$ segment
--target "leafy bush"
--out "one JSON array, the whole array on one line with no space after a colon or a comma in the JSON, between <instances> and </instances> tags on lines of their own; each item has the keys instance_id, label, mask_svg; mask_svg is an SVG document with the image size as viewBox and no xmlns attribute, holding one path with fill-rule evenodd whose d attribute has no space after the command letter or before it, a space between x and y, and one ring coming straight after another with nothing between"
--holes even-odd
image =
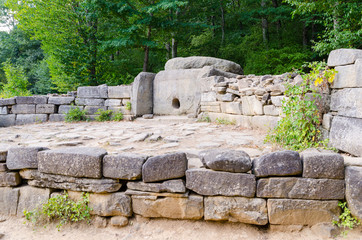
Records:
<instances>
[{"instance_id":1,"label":"leafy bush","mask_svg":"<svg viewBox=\"0 0 362 240\"><path fill-rule=\"evenodd\" d=\"M342 212L340 216L338 221L333 221L333 224L339 227L343 227L344 231L340 234L344 237L347 235L348 231L346 230L347 228L352 229L357 226L361 224L361 221L351 215L351 213L346 204L348 203L344 202L339 202L338 205L342 210Z\"/></svg>"},{"instance_id":2,"label":"leafy bush","mask_svg":"<svg viewBox=\"0 0 362 240\"><path fill-rule=\"evenodd\" d=\"M327 141L322 141L321 139L322 135L319 129L320 121L319 110L315 103L316 102L306 95L308 94L313 93L313 98L320 97L319 91L329 83L333 81L336 71L328 69L324 63L319 63L315 62L308 65L311 69L310 73L303 76L303 81L300 85L294 84L295 85L288 84L286 85L287 89L285 93L288 99L283 101L282 109L285 116L282 120L279 121L275 129L268 134L265 140L268 142L279 144L286 148L294 150L302 150L314 147L326 147Z\"/></svg>"},{"instance_id":3,"label":"leafy bush","mask_svg":"<svg viewBox=\"0 0 362 240\"><path fill-rule=\"evenodd\" d=\"M31 211L24 210L25 219L30 222L36 225L44 223L46 220L47 222L54 221L59 221L59 224L56 226L59 232L62 225L66 224L70 222L76 222L85 220L90 221L90 212L92 209L88 206L89 202L89 193L83 193L81 200L75 202L69 198L68 193L64 191L64 194L57 195L51 198L44 204L41 207Z\"/></svg>"},{"instance_id":4,"label":"leafy bush","mask_svg":"<svg viewBox=\"0 0 362 240\"><path fill-rule=\"evenodd\" d=\"M113 114L112 120L115 121L120 121L124 119L124 117L122 112L117 112Z\"/></svg>"},{"instance_id":5,"label":"leafy bush","mask_svg":"<svg viewBox=\"0 0 362 240\"><path fill-rule=\"evenodd\" d=\"M65 121L68 122L74 122L85 121L87 120L86 113L87 113L86 110L82 110L78 107L74 107L72 104L71 108L65 116Z\"/></svg>"},{"instance_id":6,"label":"leafy bush","mask_svg":"<svg viewBox=\"0 0 362 240\"><path fill-rule=\"evenodd\" d=\"M105 121L111 121L111 117L113 112L112 110L108 110L98 109L98 111L94 114L98 115L95 117L96 121L102 122Z\"/></svg>"},{"instance_id":7,"label":"leafy bush","mask_svg":"<svg viewBox=\"0 0 362 240\"><path fill-rule=\"evenodd\" d=\"M8 61L7 61L3 63L3 70L4 70L7 81L8 82L3 85L2 92L0 93L0 97L7 98L13 97L16 96L27 96L31 95L30 91L27 90L29 83L26 77L25 72L23 68L18 66L14 66Z\"/></svg>"}]
</instances>

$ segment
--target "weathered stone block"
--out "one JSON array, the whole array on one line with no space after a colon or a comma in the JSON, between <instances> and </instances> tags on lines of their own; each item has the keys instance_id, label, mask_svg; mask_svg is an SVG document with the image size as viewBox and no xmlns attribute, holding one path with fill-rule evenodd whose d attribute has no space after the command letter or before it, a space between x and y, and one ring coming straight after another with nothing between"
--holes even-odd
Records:
<instances>
[{"instance_id":1,"label":"weathered stone block","mask_svg":"<svg viewBox=\"0 0 362 240\"><path fill-rule=\"evenodd\" d=\"M58 113L61 114L67 114L71 109L78 108L81 110L85 109L84 108L84 106L80 106L64 105L60 105L58 109Z\"/></svg>"},{"instance_id":2,"label":"weathered stone block","mask_svg":"<svg viewBox=\"0 0 362 240\"><path fill-rule=\"evenodd\" d=\"M250 157L246 152L242 151L231 150L221 149L215 149L211 150L208 150L200 152L200 158L203 163L205 167L215 170L220 171L230 172L243 173L248 172L251 168L252 165Z\"/></svg>"},{"instance_id":3,"label":"weathered stone block","mask_svg":"<svg viewBox=\"0 0 362 240\"><path fill-rule=\"evenodd\" d=\"M344 179L344 160L342 156L338 154L334 153L322 153L304 152L301 154L303 163L303 177L308 178L317 178L338 179Z\"/></svg>"},{"instance_id":4,"label":"weathered stone block","mask_svg":"<svg viewBox=\"0 0 362 240\"><path fill-rule=\"evenodd\" d=\"M361 59L357 59L354 65L340 66L336 67L336 71L338 72L332 84L332 88L340 89L341 88L354 88L358 87L361 88L362 86L362 57Z\"/></svg>"},{"instance_id":5,"label":"weathered stone block","mask_svg":"<svg viewBox=\"0 0 362 240\"><path fill-rule=\"evenodd\" d=\"M332 122L333 116L330 114L324 114L323 116L322 125L324 129L329 130L330 130Z\"/></svg>"},{"instance_id":6,"label":"weathered stone block","mask_svg":"<svg viewBox=\"0 0 362 240\"><path fill-rule=\"evenodd\" d=\"M56 108L54 104L37 104L36 107L36 113L39 114L50 114L55 113L55 110Z\"/></svg>"},{"instance_id":7,"label":"weathered stone block","mask_svg":"<svg viewBox=\"0 0 362 240\"><path fill-rule=\"evenodd\" d=\"M279 116L281 112L281 109L276 107L273 105L265 105L264 107L263 105L263 110L265 115L275 116Z\"/></svg>"},{"instance_id":8,"label":"weathered stone block","mask_svg":"<svg viewBox=\"0 0 362 240\"><path fill-rule=\"evenodd\" d=\"M348 166L346 169L346 198L348 205L348 207L353 215L362 220L362 167Z\"/></svg>"},{"instance_id":9,"label":"weathered stone block","mask_svg":"<svg viewBox=\"0 0 362 240\"><path fill-rule=\"evenodd\" d=\"M257 96L246 96L241 98L242 102L242 107L243 115L249 115L247 116L258 115L263 115L263 106L261 102L255 97Z\"/></svg>"},{"instance_id":10,"label":"weathered stone block","mask_svg":"<svg viewBox=\"0 0 362 240\"><path fill-rule=\"evenodd\" d=\"M110 222L111 225L115 227L123 227L129 224L127 223L129 222L127 217L119 216L113 216L115 217L111 217Z\"/></svg>"},{"instance_id":11,"label":"weathered stone block","mask_svg":"<svg viewBox=\"0 0 362 240\"><path fill-rule=\"evenodd\" d=\"M345 89L336 91L334 94L333 92L331 96L331 100L330 109L333 111L337 111L339 116L351 117L358 118L362 118L362 88L347 88Z\"/></svg>"},{"instance_id":12,"label":"weathered stone block","mask_svg":"<svg viewBox=\"0 0 362 240\"><path fill-rule=\"evenodd\" d=\"M333 119L331 128L330 133L330 144L334 147L345 152L351 153L353 155L362 157L362 143L361 139L362 125L362 119L354 118L349 118L345 117L335 116Z\"/></svg>"},{"instance_id":13,"label":"weathered stone block","mask_svg":"<svg viewBox=\"0 0 362 240\"><path fill-rule=\"evenodd\" d=\"M6 106L15 105L16 103L15 98L9 98L7 99L0 99L0 106Z\"/></svg>"},{"instance_id":14,"label":"weathered stone block","mask_svg":"<svg viewBox=\"0 0 362 240\"><path fill-rule=\"evenodd\" d=\"M203 207L203 197L196 195L191 195L187 198L176 198L170 197L158 198L143 196L136 196L132 195L132 204L133 212L142 216L145 217L159 218L160 217L164 218L179 219L188 219L197 220L202 218L204 210Z\"/></svg>"},{"instance_id":15,"label":"weathered stone block","mask_svg":"<svg viewBox=\"0 0 362 240\"><path fill-rule=\"evenodd\" d=\"M104 99L94 98L76 98L75 101L76 105L80 105L85 106L85 105L92 106L103 106L105 105L105 101Z\"/></svg>"},{"instance_id":16,"label":"weathered stone block","mask_svg":"<svg viewBox=\"0 0 362 240\"><path fill-rule=\"evenodd\" d=\"M171 179L180 178L185 176L185 172L187 169L187 159L185 153L173 153L171 154L167 154L149 158L144 164L142 168L142 177L144 182L154 182Z\"/></svg>"},{"instance_id":17,"label":"weathered stone block","mask_svg":"<svg viewBox=\"0 0 362 240\"><path fill-rule=\"evenodd\" d=\"M108 155L103 158L103 176L111 178L129 180L133 180L142 179L142 167L144 163L147 159L147 156L140 155L136 154L126 153L118 155Z\"/></svg>"},{"instance_id":18,"label":"weathered stone block","mask_svg":"<svg viewBox=\"0 0 362 240\"><path fill-rule=\"evenodd\" d=\"M19 96L15 97L16 104L35 104L35 97L33 96Z\"/></svg>"},{"instance_id":19,"label":"weathered stone block","mask_svg":"<svg viewBox=\"0 0 362 240\"><path fill-rule=\"evenodd\" d=\"M356 49L336 49L338 50L333 50L329 55L328 59L327 64L332 67L345 65L352 64L359 58L362 58L362 50Z\"/></svg>"},{"instance_id":20,"label":"weathered stone block","mask_svg":"<svg viewBox=\"0 0 362 240\"><path fill-rule=\"evenodd\" d=\"M279 120L281 120L281 117L269 116L252 116L250 123L251 127L254 129L258 129L266 132L270 130L275 128L277 125Z\"/></svg>"},{"instance_id":21,"label":"weathered stone block","mask_svg":"<svg viewBox=\"0 0 362 240\"><path fill-rule=\"evenodd\" d=\"M227 93L222 95L221 96L221 100L218 96L217 98L218 101L227 102L233 102L236 97L236 95L231 93ZM217 95L219 96L221 95Z\"/></svg>"},{"instance_id":22,"label":"weathered stone block","mask_svg":"<svg viewBox=\"0 0 362 240\"><path fill-rule=\"evenodd\" d=\"M80 147L75 148L71 148L51 150L43 151L38 154L38 167L40 172L44 173L57 174L61 175L77 177L96 178L102 178L102 158L108 153L103 149L98 148Z\"/></svg>"},{"instance_id":23,"label":"weathered stone block","mask_svg":"<svg viewBox=\"0 0 362 240\"><path fill-rule=\"evenodd\" d=\"M284 96L272 96L271 99L272 104L276 106L277 107L282 107L283 105L283 101L287 101L288 98Z\"/></svg>"},{"instance_id":24,"label":"weathered stone block","mask_svg":"<svg viewBox=\"0 0 362 240\"><path fill-rule=\"evenodd\" d=\"M201 93L201 102L215 102L217 101L216 97L216 93L214 92L205 92Z\"/></svg>"},{"instance_id":25,"label":"weathered stone block","mask_svg":"<svg viewBox=\"0 0 362 240\"><path fill-rule=\"evenodd\" d=\"M325 222L332 222L333 220L337 220L340 213L340 209L336 200L328 201L305 200L287 199L268 199L267 201L269 220L270 224L291 225L314 225L318 223Z\"/></svg>"},{"instance_id":26,"label":"weathered stone block","mask_svg":"<svg viewBox=\"0 0 362 240\"><path fill-rule=\"evenodd\" d=\"M214 112L219 113L221 112L221 108L219 103L218 105L201 105L201 112Z\"/></svg>"},{"instance_id":27,"label":"weathered stone block","mask_svg":"<svg viewBox=\"0 0 362 240\"><path fill-rule=\"evenodd\" d=\"M256 183L255 176L251 174L239 173L233 173L216 171L204 169L191 169L186 171L186 187L191 190L201 195L211 196L218 195L229 196L233 196L254 197L255 195Z\"/></svg>"},{"instance_id":28,"label":"weathered stone block","mask_svg":"<svg viewBox=\"0 0 362 240\"><path fill-rule=\"evenodd\" d=\"M16 119L16 125L22 125L38 123L46 122L48 119L48 115L46 114L17 114Z\"/></svg>"},{"instance_id":29,"label":"weathered stone block","mask_svg":"<svg viewBox=\"0 0 362 240\"><path fill-rule=\"evenodd\" d=\"M10 148L8 151L7 161L6 161L8 169L13 170L38 168L38 161L37 156L38 152L42 151L47 150L47 148L41 147L17 147L15 148Z\"/></svg>"},{"instance_id":30,"label":"weathered stone block","mask_svg":"<svg viewBox=\"0 0 362 240\"><path fill-rule=\"evenodd\" d=\"M19 187L20 191L19 200L17 210L17 216L20 217L24 216L23 212L24 210L31 211L35 209L48 201L49 198L52 191L50 189L38 188L30 186L24 186L20 188Z\"/></svg>"},{"instance_id":31,"label":"weathered stone block","mask_svg":"<svg viewBox=\"0 0 362 240\"><path fill-rule=\"evenodd\" d=\"M17 186L21 183L21 179L19 173L17 172L0 172L0 187L13 187Z\"/></svg>"},{"instance_id":32,"label":"weathered stone block","mask_svg":"<svg viewBox=\"0 0 362 240\"><path fill-rule=\"evenodd\" d=\"M254 174L258 177L277 176L289 176L298 175L302 173L302 162L300 158L299 153L294 151L278 151L280 152L275 152L264 155L258 158L253 161L253 170Z\"/></svg>"},{"instance_id":33,"label":"weathered stone block","mask_svg":"<svg viewBox=\"0 0 362 240\"><path fill-rule=\"evenodd\" d=\"M242 113L242 104L239 102L222 102L220 106L221 106L221 110L223 113L236 114L241 115Z\"/></svg>"},{"instance_id":34,"label":"weathered stone block","mask_svg":"<svg viewBox=\"0 0 362 240\"><path fill-rule=\"evenodd\" d=\"M122 100L120 99L108 99L106 100L104 105L110 107L117 107L122 106Z\"/></svg>"},{"instance_id":35,"label":"weathered stone block","mask_svg":"<svg viewBox=\"0 0 362 240\"><path fill-rule=\"evenodd\" d=\"M5 115L9 114L9 110L8 107L4 106L6 107L0 107L0 115Z\"/></svg>"},{"instance_id":36,"label":"weathered stone block","mask_svg":"<svg viewBox=\"0 0 362 240\"><path fill-rule=\"evenodd\" d=\"M266 203L266 199L256 198L230 197L223 197L205 197L204 202L205 207L204 214L204 219L206 220L221 221L240 222L249 224L264 225L268 224L268 216Z\"/></svg>"},{"instance_id":37,"label":"weathered stone block","mask_svg":"<svg viewBox=\"0 0 362 240\"><path fill-rule=\"evenodd\" d=\"M296 178L284 177L286 178L273 178L259 179L257 183L257 197L266 198L286 198L299 199L322 200L344 200L344 195L345 189L343 180L329 179Z\"/></svg>"},{"instance_id":38,"label":"weathered stone block","mask_svg":"<svg viewBox=\"0 0 362 240\"><path fill-rule=\"evenodd\" d=\"M108 179L98 179L78 178L66 176L49 174L41 173L36 170L25 169L20 171L20 175L25 179L29 179L28 184L32 186L45 188L60 189L76 191L88 192L99 193L105 193L116 192L121 188L122 184L118 180Z\"/></svg>"},{"instance_id":39,"label":"weathered stone block","mask_svg":"<svg viewBox=\"0 0 362 240\"><path fill-rule=\"evenodd\" d=\"M19 188L13 189L15 188L11 188L5 187L7 188L0 188L0 214L8 215L12 215L13 216L17 215L17 210L19 198Z\"/></svg>"},{"instance_id":40,"label":"weathered stone block","mask_svg":"<svg viewBox=\"0 0 362 240\"><path fill-rule=\"evenodd\" d=\"M131 98L131 94L132 86L130 85L122 85L120 86L109 86L108 89L108 98L114 99Z\"/></svg>"},{"instance_id":41,"label":"weathered stone block","mask_svg":"<svg viewBox=\"0 0 362 240\"><path fill-rule=\"evenodd\" d=\"M0 127L7 127L12 126L16 124L16 115L14 114L10 114L6 115L0 115Z\"/></svg>"},{"instance_id":42,"label":"weathered stone block","mask_svg":"<svg viewBox=\"0 0 362 240\"><path fill-rule=\"evenodd\" d=\"M65 121L65 114L50 114L49 117L49 121L52 122L60 122Z\"/></svg>"},{"instance_id":43,"label":"weathered stone block","mask_svg":"<svg viewBox=\"0 0 362 240\"><path fill-rule=\"evenodd\" d=\"M151 192L155 192L160 193L160 192L179 193L185 193L186 189L184 181L180 179L175 179L177 180L171 180L165 181L161 183L154 183L134 182L128 182L127 184L127 188L129 189L141 191Z\"/></svg>"},{"instance_id":44,"label":"weathered stone block","mask_svg":"<svg viewBox=\"0 0 362 240\"><path fill-rule=\"evenodd\" d=\"M17 104L12 107L12 113L15 114L34 114L36 113L35 104Z\"/></svg>"},{"instance_id":45,"label":"weathered stone block","mask_svg":"<svg viewBox=\"0 0 362 240\"><path fill-rule=\"evenodd\" d=\"M133 83L132 90L132 113L136 116L141 116L145 114L152 114L153 112L153 82L156 75L156 74L152 73L142 72L138 74Z\"/></svg>"},{"instance_id":46,"label":"weathered stone block","mask_svg":"<svg viewBox=\"0 0 362 240\"><path fill-rule=\"evenodd\" d=\"M85 106L84 110L86 110L87 114L90 115L95 115L95 113L99 110L105 110L103 111L107 110L107 107L103 106Z\"/></svg>"},{"instance_id":47,"label":"weathered stone block","mask_svg":"<svg viewBox=\"0 0 362 240\"><path fill-rule=\"evenodd\" d=\"M80 98L108 98L108 86L106 85L102 85L98 86L92 86L82 87L78 87L77 92L77 97Z\"/></svg>"},{"instance_id":48,"label":"weathered stone block","mask_svg":"<svg viewBox=\"0 0 362 240\"><path fill-rule=\"evenodd\" d=\"M72 97L71 96L67 97L49 97L48 102L49 104L62 105L69 105L74 102L75 98L76 97Z\"/></svg>"},{"instance_id":49,"label":"weathered stone block","mask_svg":"<svg viewBox=\"0 0 362 240\"><path fill-rule=\"evenodd\" d=\"M102 194L89 194L89 207L92 208L91 214L101 216L123 216L128 217L132 215L131 197L128 196L121 192L116 193ZM69 191L69 198L77 200L81 199L82 193L78 192Z\"/></svg>"}]
</instances>

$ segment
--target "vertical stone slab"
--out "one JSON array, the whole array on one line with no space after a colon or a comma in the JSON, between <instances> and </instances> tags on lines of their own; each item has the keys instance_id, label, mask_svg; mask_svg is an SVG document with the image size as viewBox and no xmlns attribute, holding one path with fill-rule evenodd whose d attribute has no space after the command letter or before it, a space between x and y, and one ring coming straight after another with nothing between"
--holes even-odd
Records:
<instances>
[{"instance_id":1,"label":"vertical stone slab","mask_svg":"<svg viewBox=\"0 0 362 240\"><path fill-rule=\"evenodd\" d=\"M348 205L349 209L350 209L352 214L361 220L362 220L362 167L358 167L350 166L346 168L346 198Z\"/></svg>"},{"instance_id":2,"label":"vertical stone slab","mask_svg":"<svg viewBox=\"0 0 362 240\"><path fill-rule=\"evenodd\" d=\"M25 186L20 188L20 192L19 201L17 209L17 216L21 217L24 215L23 212L25 210L30 211L35 209L48 201L49 197L50 197L51 191L50 189L38 188L29 186Z\"/></svg>"},{"instance_id":3,"label":"vertical stone slab","mask_svg":"<svg viewBox=\"0 0 362 240\"><path fill-rule=\"evenodd\" d=\"M156 75L156 74L152 73L142 72L137 75L137 76L134 81L132 89L131 103L133 115L137 116L141 116L147 114L152 114L153 112L153 82Z\"/></svg>"},{"instance_id":4,"label":"vertical stone slab","mask_svg":"<svg viewBox=\"0 0 362 240\"><path fill-rule=\"evenodd\" d=\"M19 190L18 188L14 189L12 188L6 187L4 188L0 188L0 214L8 215L12 215L13 216L17 215L17 209L19 198Z\"/></svg>"}]
</instances>

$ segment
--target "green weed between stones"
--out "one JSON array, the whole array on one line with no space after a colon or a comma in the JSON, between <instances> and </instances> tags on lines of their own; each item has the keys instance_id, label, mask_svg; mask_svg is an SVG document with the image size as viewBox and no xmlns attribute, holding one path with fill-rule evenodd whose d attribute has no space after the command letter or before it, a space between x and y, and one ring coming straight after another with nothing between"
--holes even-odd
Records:
<instances>
[{"instance_id":1,"label":"green weed between stones","mask_svg":"<svg viewBox=\"0 0 362 240\"><path fill-rule=\"evenodd\" d=\"M220 118L216 118L215 122L218 124L229 125L236 125L236 121L234 120L231 121L226 119Z\"/></svg>"},{"instance_id":2,"label":"green weed between stones","mask_svg":"<svg viewBox=\"0 0 362 240\"><path fill-rule=\"evenodd\" d=\"M65 118L65 122L73 122L86 121L89 119L86 116L86 110L81 110L78 106L74 107L74 105L72 105L70 110L66 113Z\"/></svg>"},{"instance_id":3,"label":"green weed between stones","mask_svg":"<svg viewBox=\"0 0 362 240\"><path fill-rule=\"evenodd\" d=\"M126 102L126 108L125 106L126 110L130 111L132 108L131 102Z\"/></svg>"},{"instance_id":4,"label":"green weed between stones","mask_svg":"<svg viewBox=\"0 0 362 240\"><path fill-rule=\"evenodd\" d=\"M111 121L113 111L112 110L108 110L98 109L98 111L94 114L98 115L95 117L95 120L100 122L107 121Z\"/></svg>"},{"instance_id":5,"label":"green weed between stones","mask_svg":"<svg viewBox=\"0 0 362 240\"><path fill-rule=\"evenodd\" d=\"M361 224L361 221L357 219L358 218L352 216L350 211L347 206L347 203L345 202L339 202L338 205L342 210L342 212L340 216L338 221L333 221L333 224L339 227L340 229L342 226L343 230L341 233L341 236L346 237L348 233L348 230L346 229L352 229Z\"/></svg>"},{"instance_id":6,"label":"green weed between stones","mask_svg":"<svg viewBox=\"0 0 362 240\"><path fill-rule=\"evenodd\" d=\"M115 121L121 121L125 118L124 117L122 112L117 112L113 114L113 118L111 118Z\"/></svg>"},{"instance_id":7,"label":"green weed between stones","mask_svg":"<svg viewBox=\"0 0 362 240\"><path fill-rule=\"evenodd\" d=\"M83 193L81 199L76 202L70 199L68 194L65 190L64 194L60 194L50 198L46 203L32 211L24 210L25 220L35 225L40 225L44 224L44 227L46 227L47 223L55 221L58 222L57 227L58 231L60 231L61 227L65 224L72 222L87 221L89 224L90 220L90 212L92 209L88 206L89 202L89 193Z\"/></svg>"},{"instance_id":8,"label":"green weed between stones","mask_svg":"<svg viewBox=\"0 0 362 240\"><path fill-rule=\"evenodd\" d=\"M266 137L265 141L276 144L288 149L299 151L309 148L318 147L327 148L328 140L322 140L322 135L319 129L321 122L321 114L315 102L315 99L321 98L321 94L324 89L328 88L328 84L333 82L336 72L334 69L329 69L324 62L314 62L307 65L311 69L309 74L305 74L302 76L303 82L299 84L286 84L287 89L285 93L287 98L281 102L283 102L282 110L285 116L274 129L270 131Z\"/></svg>"}]
</instances>

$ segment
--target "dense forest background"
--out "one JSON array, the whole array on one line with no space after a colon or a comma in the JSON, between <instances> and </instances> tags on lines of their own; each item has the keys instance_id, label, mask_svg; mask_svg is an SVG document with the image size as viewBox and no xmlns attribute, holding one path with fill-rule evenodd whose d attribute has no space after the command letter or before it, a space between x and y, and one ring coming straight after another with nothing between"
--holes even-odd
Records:
<instances>
[{"instance_id":1,"label":"dense forest background","mask_svg":"<svg viewBox=\"0 0 362 240\"><path fill-rule=\"evenodd\" d=\"M28 90L26 94L44 94L52 92L66 92L82 85L97 85L105 83L109 85L128 84L141 71L157 72L163 69L166 61L175 57L198 56L210 56L227 59L238 63L243 67L245 74L279 74L298 68L305 62L326 59L330 51L337 48L362 48L362 4L360 0L205 0L64 0L0 0L0 15L3 26L7 31L0 32L0 92L10 88L17 89L24 87Z\"/></svg>"}]
</instances>

